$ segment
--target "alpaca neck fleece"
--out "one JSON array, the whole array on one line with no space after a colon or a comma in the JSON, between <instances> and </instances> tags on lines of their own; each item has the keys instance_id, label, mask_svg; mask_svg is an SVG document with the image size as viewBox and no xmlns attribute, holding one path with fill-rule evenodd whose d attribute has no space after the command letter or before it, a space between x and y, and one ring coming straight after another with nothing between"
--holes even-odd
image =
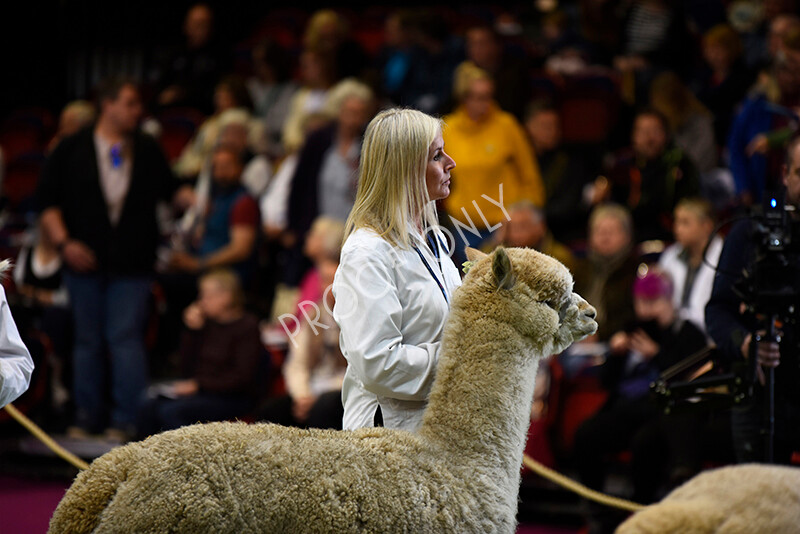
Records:
<instances>
[{"instance_id":1,"label":"alpaca neck fleece","mask_svg":"<svg viewBox=\"0 0 800 534\"><path fill-rule=\"evenodd\" d=\"M464 468L468 477L488 481L505 495L515 511L523 451L529 425L534 383L539 358L533 343L522 336L502 314L465 309L455 302L451 313L450 322L444 335L442 351L435 381L419 435L430 444L430 451L447 459L453 469Z\"/></svg>"}]
</instances>

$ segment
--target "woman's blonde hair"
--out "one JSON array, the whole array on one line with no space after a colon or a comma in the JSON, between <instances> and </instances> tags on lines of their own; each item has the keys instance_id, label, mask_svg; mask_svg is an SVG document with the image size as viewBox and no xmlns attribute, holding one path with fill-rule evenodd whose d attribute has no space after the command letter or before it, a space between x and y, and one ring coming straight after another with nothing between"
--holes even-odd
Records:
<instances>
[{"instance_id":1,"label":"woman's blonde hair","mask_svg":"<svg viewBox=\"0 0 800 534\"><path fill-rule=\"evenodd\" d=\"M374 98L374 93L370 87L354 78L346 78L338 83L329 90L326 100L323 106L323 112L330 118L337 118L344 103L351 98L356 98L366 103L372 102Z\"/></svg>"},{"instance_id":2,"label":"woman's blonde hair","mask_svg":"<svg viewBox=\"0 0 800 534\"><path fill-rule=\"evenodd\" d=\"M309 49L318 49L321 44L322 38L321 34L324 27L330 24L334 24L339 38L346 36L349 30L346 19L331 9L323 9L315 12L311 17L307 24L303 38L304 46Z\"/></svg>"},{"instance_id":3,"label":"woman's blonde hair","mask_svg":"<svg viewBox=\"0 0 800 534\"><path fill-rule=\"evenodd\" d=\"M624 206L614 203L598 204L592 211L589 217L588 226L591 232L601 219L610 218L616 219L621 225L626 234L631 238L633 234L633 225L632 216L629 210Z\"/></svg>"},{"instance_id":4,"label":"woman's blonde hair","mask_svg":"<svg viewBox=\"0 0 800 534\"><path fill-rule=\"evenodd\" d=\"M470 61L463 61L456 69L453 78L453 95L457 101L461 102L465 98L469 91L471 86L475 81L484 80L493 81L492 76L486 71L482 69Z\"/></svg>"},{"instance_id":5,"label":"woman's blonde hair","mask_svg":"<svg viewBox=\"0 0 800 534\"><path fill-rule=\"evenodd\" d=\"M313 222L310 229L310 233L317 233L320 238L324 256L330 260L338 262L340 257L342 242L343 244L345 226L343 222L332 217L324 216L318 216Z\"/></svg>"},{"instance_id":6,"label":"woman's blonde hair","mask_svg":"<svg viewBox=\"0 0 800 534\"><path fill-rule=\"evenodd\" d=\"M226 268L215 268L202 275L199 279L198 285L208 281L218 284L222 289L230 294L232 298L232 305L237 308L243 307L245 303L245 294L239 277L233 270Z\"/></svg>"},{"instance_id":7,"label":"woman's blonde hair","mask_svg":"<svg viewBox=\"0 0 800 534\"><path fill-rule=\"evenodd\" d=\"M426 184L426 172L430 147L437 135L441 133L443 121L416 110L395 108L383 111L374 117L367 127L362 147L356 200L346 223L345 239L357 228L370 228L393 245L406 249L412 248L408 229L418 218L424 228L436 226L438 222L435 204L430 199Z\"/></svg>"}]
</instances>

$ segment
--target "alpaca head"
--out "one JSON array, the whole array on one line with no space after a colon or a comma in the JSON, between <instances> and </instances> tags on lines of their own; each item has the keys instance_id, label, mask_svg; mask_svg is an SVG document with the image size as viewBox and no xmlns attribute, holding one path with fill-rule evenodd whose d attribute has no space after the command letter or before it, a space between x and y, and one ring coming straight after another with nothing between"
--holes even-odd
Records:
<instances>
[{"instance_id":1,"label":"alpaca head","mask_svg":"<svg viewBox=\"0 0 800 534\"><path fill-rule=\"evenodd\" d=\"M491 313L499 320L510 324L522 335L530 340L539 354L544 356L560 352L573 343L593 334L598 328L595 320L596 310L579 295L573 292L573 279L568 269L556 259L531 249L500 247L488 255L473 249L467 248L467 255L472 264L464 281L464 286L475 286L471 291L491 297L484 300L487 313Z\"/></svg>"}]
</instances>

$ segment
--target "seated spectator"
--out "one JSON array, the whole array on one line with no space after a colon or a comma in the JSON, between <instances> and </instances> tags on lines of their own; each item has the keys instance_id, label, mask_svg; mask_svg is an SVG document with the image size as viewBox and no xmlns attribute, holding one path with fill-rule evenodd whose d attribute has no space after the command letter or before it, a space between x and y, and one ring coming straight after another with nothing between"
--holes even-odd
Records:
<instances>
[{"instance_id":1,"label":"seated spectator","mask_svg":"<svg viewBox=\"0 0 800 534\"><path fill-rule=\"evenodd\" d=\"M691 160L700 173L705 173L717 167L718 152L714 136L712 114L696 98L683 83L677 75L671 72L665 72L658 75L653 81L650 87L650 106L661 113L667 120L675 146L681 149Z\"/></svg>"},{"instance_id":2,"label":"seated spectator","mask_svg":"<svg viewBox=\"0 0 800 534\"><path fill-rule=\"evenodd\" d=\"M571 242L585 237L586 224L588 217L588 205L583 199L583 190L594 178L600 166L599 155L590 147L577 147L565 146L562 142L561 117L556 107L548 102L533 102L526 112L525 126L538 162L545 190L545 211L548 224L556 238L565 242Z\"/></svg>"},{"instance_id":3,"label":"seated spectator","mask_svg":"<svg viewBox=\"0 0 800 534\"><path fill-rule=\"evenodd\" d=\"M174 165L174 171L179 178L188 179L196 178L208 160L218 140L221 126L225 117L230 116L229 110L234 110L249 117L251 104L248 92L242 80L237 77L227 77L217 84L214 95L214 114L205 121L194 136L188 143Z\"/></svg>"},{"instance_id":4,"label":"seated spectator","mask_svg":"<svg viewBox=\"0 0 800 534\"><path fill-rule=\"evenodd\" d=\"M260 200L260 207L263 237L265 241L265 258L262 262L259 277L262 290L262 296L265 306L272 307L274 317L294 311L294 290L283 283L288 277L286 273L287 263L291 262L291 256L295 243L292 235L287 231L288 221L289 200L299 157L298 151L294 151L286 156L280 164ZM325 113L315 113L307 117L304 126L304 136L327 125L331 121ZM283 303L289 304L286 308L281 307Z\"/></svg>"},{"instance_id":5,"label":"seated spectator","mask_svg":"<svg viewBox=\"0 0 800 534\"><path fill-rule=\"evenodd\" d=\"M400 102L400 95L409 78L413 49L413 37L412 32L413 12L407 9L400 9L392 13L386 18L384 28L384 42L376 61L381 81L380 85L383 93L391 102Z\"/></svg>"},{"instance_id":6,"label":"seated spectator","mask_svg":"<svg viewBox=\"0 0 800 534\"><path fill-rule=\"evenodd\" d=\"M589 46L574 29L576 25L570 18L566 12L561 10L554 10L543 17L541 21L541 33L537 51L541 57L537 63L543 62L543 67L545 71L556 76L569 76L580 75L590 67Z\"/></svg>"},{"instance_id":7,"label":"seated spectator","mask_svg":"<svg viewBox=\"0 0 800 534\"><path fill-rule=\"evenodd\" d=\"M744 17L744 25L742 18L733 18L729 21L741 35L744 51L744 59L747 67L753 70L768 70L783 51L783 41L787 34L800 23L800 18L797 14L796 0L777 0L765 2L763 11L754 11L754 20L747 21Z\"/></svg>"},{"instance_id":8,"label":"seated spectator","mask_svg":"<svg viewBox=\"0 0 800 534\"><path fill-rule=\"evenodd\" d=\"M63 109L59 118L58 130L53 138L48 145L48 152L52 151L62 139L76 133L82 129L92 124L96 118L96 112L95 108L90 102L83 100L76 100L67 104Z\"/></svg>"},{"instance_id":9,"label":"seated spectator","mask_svg":"<svg viewBox=\"0 0 800 534\"><path fill-rule=\"evenodd\" d=\"M787 37L800 26L800 17L796 12L796 5L793 13L790 5L785 5L780 13L776 13L771 17L764 17L769 23L767 38L768 64L774 62L781 54L785 52L785 42ZM793 1L791 3L797 3Z\"/></svg>"},{"instance_id":10,"label":"seated spectator","mask_svg":"<svg viewBox=\"0 0 800 534\"><path fill-rule=\"evenodd\" d=\"M40 230L38 226L26 233L13 272L13 277L19 297L15 312L20 313L23 309L32 322L34 327L46 335L53 346L47 362L49 379L51 407L57 412L63 412L70 397L71 371L72 321L67 290L63 283L62 276L63 261L59 252L52 244L47 235Z\"/></svg>"},{"instance_id":11,"label":"seated spectator","mask_svg":"<svg viewBox=\"0 0 800 534\"><path fill-rule=\"evenodd\" d=\"M328 114L337 118L333 123L310 134L300 154L292 183L288 207L288 243L292 248L290 263L287 267L287 283L294 287L308 268L301 255L305 235L316 216L323 215L345 221L355 201L357 174L363 131L375 111L372 91L365 85L354 80L344 80L331 90L325 109Z\"/></svg>"},{"instance_id":12,"label":"seated spectator","mask_svg":"<svg viewBox=\"0 0 800 534\"><path fill-rule=\"evenodd\" d=\"M184 106L196 108L205 113L210 113L214 88L223 72L227 69L228 60L224 53L225 48L214 40L214 14L208 4L198 3L189 8L185 17L183 29L185 40L180 46L164 54L157 60L158 66L154 74L157 96L156 100L158 105L163 107Z\"/></svg>"},{"instance_id":13,"label":"seated spectator","mask_svg":"<svg viewBox=\"0 0 800 534\"><path fill-rule=\"evenodd\" d=\"M367 57L360 44L349 37L349 25L345 18L332 9L321 9L312 15L307 25L303 38L303 45L306 50L316 50L325 52L330 58L333 64L333 82L352 77L357 78L361 77L367 64Z\"/></svg>"},{"instance_id":14,"label":"seated spectator","mask_svg":"<svg viewBox=\"0 0 800 534\"><path fill-rule=\"evenodd\" d=\"M415 108L430 114L444 113L452 94L454 72L463 59L463 49L461 43L450 34L445 21L438 13L428 9L415 10L411 26L413 44L411 59L407 80L399 95L398 105Z\"/></svg>"},{"instance_id":15,"label":"seated spectator","mask_svg":"<svg viewBox=\"0 0 800 534\"><path fill-rule=\"evenodd\" d=\"M343 413L341 394L342 383L346 369L346 362L339 347L339 329L330 313L333 308L333 295L329 289L336 270L344 232L344 223L330 219L320 218L315 221L306 243L306 253L314 260L314 267L305 280L298 307L296 325L282 324L293 336L288 360L284 367L284 374L288 395L270 402L261 411L260 418L266 421L293 426L341 429Z\"/></svg>"},{"instance_id":16,"label":"seated spectator","mask_svg":"<svg viewBox=\"0 0 800 534\"><path fill-rule=\"evenodd\" d=\"M241 155L244 166L242 173L241 182L254 198L259 198L266 189L272 177L272 165L268 158L262 153L258 152L259 148L256 137L260 136L260 131L251 128L252 123L245 114L237 113L231 115L230 120L222 121L218 141L218 145L226 145L238 151Z\"/></svg>"},{"instance_id":17,"label":"seated spectator","mask_svg":"<svg viewBox=\"0 0 800 534\"><path fill-rule=\"evenodd\" d=\"M705 68L700 74L695 90L698 98L713 115L715 139L718 147L724 147L727 140L735 108L744 97L754 78L754 73L744 64L742 43L739 34L727 24L720 24L710 29L702 37L702 53Z\"/></svg>"},{"instance_id":18,"label":"seated spectator","mask_svg":"<svg viewBox=\"0 0 800 534\"><path fill-rule=\"evenodd\" d=\"M292 184L299 158L299 150L290 153L281 161L260 200L261 219L264 226L264 233L269 240L277 240L287 228L289 196L291 192ZM321 112L307 116L304 125L304 139L311 133L324 127L330 122L329 116Z\"/></svg>"},{"instance_id":19,"label":"seated spectator","mask_svg":"<svg viewBox=\"0 0 800 534\"><path fill-rule=\"evenodd\" d=\"M733 121L728 142L730 165L740 202L746 206L760 202L765 190L776 190L780 188L781 167L783 163L783 149L786 142L797 129L797 114L794 108L800 101L800 29L796 28L788 33L783 42L783 51L776 59L769 75L762 77L757 86L744 103Z\"/></svg>"},{"instance_id":20,"label":"seated spectator","mask_svg":"<svg viewBox=\"0 0 800 534\"><path fill-rule=\"evenodd\" d=\"M197 195L195 203L189 210L198 216L191 220L191 225L182 228L173 238L170 249L163 251L161 257L163 263L158 280L164 294L165 302L160 325L159 352L167 356L176 349L178 341L178 332L182 310L196 298L198 276L209 269L222 267L231 268L236 272L244 286L249 289L255 281L260 224L258 204L241 182L243 167L239 151L235 148L221 144L214 152L211 171L212 175L208 196Z\"/></svg>"},{"instance_id":21,"label":"seated spectator","mask_svg":"<svg viewBox=\"0 0 800 534\"><path fill-rule=\"evenodd\" d=\"M187 252L175 250L169 261L172 270L190 274L197 274L208 269L222 267L231 267L239 274L243 284L247 285L254 268L256 244L260 227L258 205L241 182L243 167L240 153L235 147L220 145L215 150L212 165L213 181L207 211L197 230L194 247Z\"/></svg>"},{"instance_id":22,"label":"seated spectator","mask_svg":"<svg viewBox=\"0 0 800 534\"><path fill-rule=\"evenodd\" d=\"M581 481L594 489L602 492L609 456L630 449L632 453L632 470L635 502L651 503L660 481L658 477L661 467L674 464L675 458L653 458L650 440L643 440L642 436L648 433L647 428L658 419L659 407L648 398L650 383L665 369L706 346L705 336L691 322L680 320L672 304L672 286L669 277L655 269L648 269L638 276L633 285L635 320L611 337L607 359L600 369L602 382L610 395L599 411L582 423L576 431L574 452ZM677 440L692 440L691 436L672 436ZM603 533L612 530L596 530Z\"/></svg>"},{"instance_id":23,"label":"seated spectator","mask_svg":"<svg viewBox=\"0 0 800 534\"><path fill-rule=\"evenodd\" d=\"M544 206L545 192L534 155L521 125L511 114L499 109L494 99L494 83L488 73L466 61L457 70L453 92L460 104L455 112L443 118L448 127L442 132L446 150L458 164L452 171L452 190L445 202L446 213L467 227L477 227L477 233L457 227L458 232L456 250L463 251L464 245L477 247L507 218L498 204L501 195L505 206L521 200L527 200L538 206ZM494 202L485 199L489 196Z\"/></svg>"},{"instance_id":24,"label":"seated spectator","mask_svg":"<svg viewBox=\"0 0 800 534\"><path fill-rule=\"evenodd\" d=\"M633 310L631 292L636 273L638 262L633 252L633 224L630 213L625 207L612 204L604 204L595 208L590 215L588 229L588 248L586 257L577 263L574 275L576 291L596 308L598 325L597 340L606 342L612 334L623 329L633 318Z\"/></svg>"},{"instance_id":25,"label":"seated spectator","mask_svg":"<svg viewBox=\"0 0 800 534\"><path fill-rule=\"evenodd\" d=\"M307 271L299 286L298 307L294 315L300 317L301 312L299 305L304 302L320 302L327 285L322 283L319 265L326 261L338 261L344 237L344 221L320 215L312 224L304 244L303 253L311 262L312 268Z\"/></svg>"},{"instance_id":26,"label":"seated spectator","mask_svg":"<svg viewBox=\"0 0 800 534\"><path fill-rule=\"evenodd\" d=\"M572 271L575 267L575 259L569 248L555 240L547 225L544 211L528 201L521 201L508 208L510 218L502 227L502 244L509 247L525 247L535 249L556 259Z\"/></svg>"},{"instance_id":27,"label":"seated spectator","mask_svg":"<svg viewBox=\"0 0 800 534\"><path fill-rule=\"evenodd\" d=\"M623 20L621 51L613 60L614 67L630 79L635 79L636 90L635 94L627 94L627 100L631 103L646 101L646 90L654 76L661 70L666 69L683 74L688 64L683 58L690 57L693 40L690 35L683 10L677 3L666 0L635 0L628 4Z\"/></svg>"},{"instance_id":28,"label":"seated spectator","mask_svg":"<svg viewBox=\"0 0 800 534\"><path fill-rule=\"evenodd\" d=\"M328 91L335 82L335 74L330 53L321 50L309 49L303 52L299 59L301 86L294 94L290 101L289 108L282 130L282 143L284 151L291 153L299 149L304 142L303 126L307 117L312 114L322 111L328 95Z\"/></svg>"},{"instance_id":29,"label":"seated spectator","mask_svg":"<svg viewBox=\"0 0 800 534\"><path fill-rule=\"evenodd\" d=\"M598 2L594 0L579 0L578 26L580 30L580 37L586 44L593 62L605 65L611 65L614 56L619 52L624 35L622 31L623 22L618 12L620 4L616 2Z\"/></svg>"},{"instance_id":30,"label":"seated spectator","mask_svg":"<svg viewBox=\"0 0 800 534\"><path fill-rule=\"evenodd\" d=\"M609 174L610 186L610 199L628 207L632 213L638 242L653 239L672 240L671 217L675 206L680 199L700 195L699 177L695 166L683 151L670 142L668 121L656 110L643 110L636 115L631 138L631 148L619 152Z\"/></svg>"},{"instance_id":31,"label":"seated spectator","mask_svg":"<svg viewBox=\"0 0 800 534\"><path fill-rule=\"evenodd\" d=\"M677 241L665 250L659 259L659 267L672 278L674 284L673 305L680 319L688 320L705 333L705 307L710 298L717 266L723 243L721 236L711 236L714 229L714 217L712 208L708 201L698 198L685 198L678 203L675 210L674 234Z\"/></svg>"},{"instance_id":32,"label":"seated spectator","mask_svg":"<svg viewBox=\"0 0 800 534\"><path fill-rule=\"evenodd\" d=\"M495 98L498 105L501 109L515 116L520 122L523 118L524 109L530 93L527 66L523 60L510 56L504 49L504 44L498 34L490 25L480 25L467 29L465 36L466 59L489 74L495 82Z\"/></svg>"},{"instance_id":33,"label":"seated spectator","mask_svg":"<svg viewBox=\"0 0 800 534\"><path fill-rule=\"evenodd\" d=\"M193 188L193 205L183 213L181 219L173 229L172 241L178 243L177 248L186 248L195 236L190 235L195 231L201 220L205 217L213 182L213 159L214 149L223 144L241 155L243 167L241 182L254 197L258 197L269 183L272 173L271 165L268 159L258 151L261 137L261 129L245 109L235 108L222 112L214 125L217 135L214 145L202 165Z\"/></svg>"},{"instance_id":34,"label":"seated spectator","mask_svg":"<svg viewBox=\"0 0 800 534\"><path fill-rule=\"evenodd\" d=\"M292 71L292 61L287 51L274 41L267 39L253 47L252 56L254 75L247 80L247 85L254 108L254 115L264 121L264 132L267 151L271 158L278 158L284 156L284 151L281 140L284 125L287 119L291 99L298 88L297 84L291 79Z\"/></svg>"},{"instance_id":35,"label":"seated spectator","mask_svg":"<svg viewBox=\"0 0 800 534\"><path fill-rule=\"evenodd\" d=\"M199 422L221 421L244 415L254 408L258 385L258 372L263 351L257 317L244 312L244 295L238 278L233 271L218 268L202 276L199 283L199 299L184 311L184 321L186 328L183 333L180 348L184 379L151 386L139 409L138 422L138 433L141 438L160 432Z\"/></svg>"}]
</instances>

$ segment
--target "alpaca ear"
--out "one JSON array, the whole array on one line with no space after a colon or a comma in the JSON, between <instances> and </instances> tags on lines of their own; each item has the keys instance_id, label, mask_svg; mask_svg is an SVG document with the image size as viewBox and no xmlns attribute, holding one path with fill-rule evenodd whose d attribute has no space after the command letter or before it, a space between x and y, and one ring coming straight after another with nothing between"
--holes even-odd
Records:
<instances>
[{"instance_id":1,"label":"alpaca ear","mask_svg":"<svg viewBox=\"0 0 800 534\"><path fill-rule=\"evenodd\" d=\"M487 257L489 255L471 247L466 247L465 252L467 259L472 262L476 262L483 258Z\"/></svg>"},{"instance_id":2,"label":"alpaca ear","mask_svg":"<svg viewBox=\"0 0 800 534\"><path fill-rule=\"evenodd\" d=\"M495 251L493 255L492 270L498 289L511 289L514 285L516 280L513 271L510 259L503 247L498 247Z\"/></svg>"}]
</instances>

